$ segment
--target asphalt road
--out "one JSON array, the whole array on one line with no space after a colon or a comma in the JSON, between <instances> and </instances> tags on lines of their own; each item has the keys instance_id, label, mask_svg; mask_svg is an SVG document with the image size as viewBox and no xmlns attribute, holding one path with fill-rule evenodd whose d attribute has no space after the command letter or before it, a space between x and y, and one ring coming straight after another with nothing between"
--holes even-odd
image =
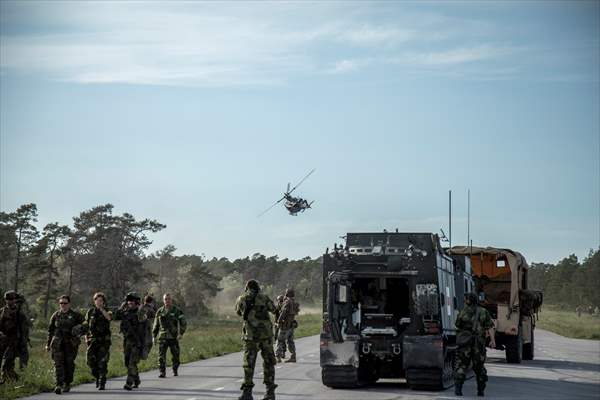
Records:
<instances>
[{"instance_id":1,"label":"asphalt road","mask_svg":"<svg viewBox=\"0 0 600 400\"><path fill-rule=\"evenodd\" d=\"M536 330L536 361L526 361L519 365L505 364L503 351L489 351L487 367L490 378L486 392L488 398L521 399L600 399L600 341L570 339L542 330ZM108 382L106 391L98 392L92 383L74 387L71 392L62 396L75 400L104 399L117 400L146 400L150 399L167 400L230 399L238 397L242 373L240 352L187 364L180 367L180 377L169 376L165 379L158 379L156 370L141 374L142 386L132 392L127 392L122 389L124 378L113 379ZM294 364L278 364L276 368L277 398L282 400L295 399L349 400L426 399L441 399L454 398L452 388L442 392L426 392L409 390L403 380L391 380L381 381L370 387L352 390L332 390L322 385L320 376L318 338L314 336L297 340L298 362ZM257 368L255 382L254 399L261 399L265 391L262 381L261 368ZM476 389L474 379L470 379L465 384L463 391L466 398L475 395ZM55 399L60 397L51 392L30 397L28 399Z\"/></svg>"}]
</instances>

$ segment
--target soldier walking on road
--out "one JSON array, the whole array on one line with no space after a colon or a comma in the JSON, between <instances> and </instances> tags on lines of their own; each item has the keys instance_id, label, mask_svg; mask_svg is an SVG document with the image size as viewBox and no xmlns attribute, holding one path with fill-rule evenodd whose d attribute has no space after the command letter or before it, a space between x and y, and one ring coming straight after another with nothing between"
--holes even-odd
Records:
<instances>
[{"instance_id":1,"label":"soldier walking on road","mask_svg":"<svg viewBox=\"0 0 600 400\"><path fill-rule=\"evenodd\" d=\"M141 359L147 359L150 352L153 346L153 336L152 331L154 324L154 320L158 307L152 296L146 295L144 298L144 304L139 308L145 313L148 320L147 327L144 341L145 345L143 355L142 353Z\"/></svg>"},{"instance_id":2,"label":"soldier walking on road","mask_svg":"<svg viewBox=\"0 0 600 400\"><path fill-rule=\"evenodd\" d=\"M110 321L112 320L112 313L106 309L106 298L103 292L98 292L93 295L94 306L87 311L84 324L87 331L86 339L87 347L87 363L96 381L96 387L100 390L105 390L107 367L110 355L111 337Z\"/></svg>"},{"instance_id":3,"label":"soldier walking on road","mask_svg":"<svg viewBox=\"0 0 600 400\"><path fill-rule=\"evenodd\" d=\"M73 380L75 365L75 360L77 355L80 342L80 336L83 332L83 327L84 317L80 313L70 309L70 297L66 295L61 295L58 300L60 309L54 313L51 317L48 329L48 336L46 350L51 352L52 358L54 365L56 381L55 393L59 394L70 391L70 385Z\"/></svg>"},{"instance_id":4,"label":"soldier walking on road","mask_svg":"<svg viewBox=\"0 0 600 400\"><path fill-rule=\"evenodd\" d=\"M174 376L178 376L178 368L180 364L180 351L179 342L185 332L187 324L183 312L177 306L173 305L172 297L168 292L163 296L164 306L158 309L154 323L153 330L153 337L159 342L159 369L160 371L159 378L165 378L166 374L166 365L167 349L170 349L172 357L173 369Z\"/></svg>"},{"instance_id":5,"label":"soldier walking on road","mask_svg":"<svg viewBox=\"0 0 600 400\"><path fill-rule=\"evenodd\" d=\"M10 380L17 380L18 376L14 369L15 363L15 359L20 353L21 345L24 341L27 345L29 327L26 315L21 310L17 303L19 299L18 293L11 290L4 293L4 298L6 305L0 309L0 384Z\"/></svg>"},{"instance_id":6,"label":"soldier walking on road","mask_svg":"<svg viewBox=\"0 0 600 400\"><path fill-rule=\"evenodd\" d=\"M128 373L124 389L130 391L134 388L138 388L141 382L139 376L138 364L141 359L144 352L146 332L147 332L147 316L144 311L140 307L140 297L136 292L131 292L126 295L126 300L117 311L115 315L115 320L121 320L120 330L124 338L123 350L124 348L124 361Z\"/></svg>"},{"instance_id":7,"label":"soldier walking on road","mask_svg":"<svg viewBox=\"0 0 600 400\"><path fill-rule=\"evenodd\" d=\"M277 298L277 302L275 305L275 310L274 314L275 318L274 331L274 339L276 340L278 336L279 332L279 327L277 323L279 317L281 313L281 309L283 305L284 297L284 295L278 295ZM280 361L279 359L278 362Z\"/></svg>"},{"instance_id":8,"label":"soldier walking on road","mask_svg":"<svg viewBox=\"0 0 600 400\"><path fill-rule=\"evenodd\" d=\"M242 393L238 400L252 400L253 376L257 357L259 350L263 359L263 369L264 381L267 391L262 400L275 400L275 367L276 361L273 349L273 329L269 313L275 313L275 306L272 301L267 295L260 293L260 286L256 280L248 280L245 291L237 300L235 308L237 314L243 317L243 345L244 361L243 365L244 373L244 379L241 387Z\"/></svg>"},{"instance_id":9,"label":"soldier walking on road","mask_svg":"<svg viewBox=\"0 0 600 400\"><path fill-rule=\"evenodd\" d=\"M477 386L477 396L484 396L485 385L488 379L486 370L484 366L486 358L486 335L490 336L490 347L495 349L494 325L489 312L484 308L478 305L477 296L472 293L465 294L465 306L460 312L456 319L457 335L457 360L455 372L455 394L462 397L462 388L470 363L476 376Z\"/></svg>"},{"instance_id":10,"label":"soldier walking on road","mask_svg":"<svg viewBox=\"0 0 600 400\"><path fill-rule=\"evenodd\" d=\"M285 362L296 362L296 350L294 340L294 331L298 325L296 320L296 316L299 312L300 308L298 303L294 299L295 294L293 289L289 288L286 290L285 297L277 323L279 329L279 333L277 339L277 349L276 353L277 361L280 362L285 357L286 345L290 352L290 358Z\"/></svg>"}]
</instances>

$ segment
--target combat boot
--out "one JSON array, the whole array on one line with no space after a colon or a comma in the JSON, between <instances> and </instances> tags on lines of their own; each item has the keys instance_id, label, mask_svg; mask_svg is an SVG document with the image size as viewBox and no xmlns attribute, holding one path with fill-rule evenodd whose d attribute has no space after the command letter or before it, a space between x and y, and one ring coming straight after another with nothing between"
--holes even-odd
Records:
<instances>
[{"instance_id":1,"label":"combat boot","mask_svg":"<svg viewBox=\"0 0 600 400\"><path fill-rule=\"evenodd\" d=\"M100 378L98 377L96 377L95 382L95 387L98 388L99 388L100 382Z\"/></svg>"},{"instance_id":2,"label":"combat boot","mask_svg":"<svg viewBox=\"0 0 600 400\"><path fill-rule=\"evenodd\" d=\"M62 394L62 388L60 386L56 386L54 390L54 393L59 395Z\"/></svg>"},{"instance_id":3,"label":"combat boot","mask_svg":"<svg viewBox=\"0 0 600 400\"><path fill-rule=\"evenodd\" d=\"M276 385L273 386L268 388L263 398L263 400L274 400L276 399L275 394L275 388L278 386Z\"/></svg>"},{"instance_id":4,"label":"combat boot","mask_svg":"<svg viewBox=\"0 0 600 400\"><path fill-rule=\"evenodd\" d=\"M239 400L253 400L252 391L252 389L250 388L244 388L241 395L238 399Z\"/></svg>"},{"instance_id":5,"label":"combat boot","mask_svg":"<svg viewBox=\"0 0 600 400\"><path fill-rule=\"evenodd\" d=\"M479 384L478 382L477 389L477 396L482 397L484 396L485 384L486 383Z\"/></svg>"},{"instance_id":6,"label":"combat boot","mask_svg":"<svg viewBox=\"0 0 600 400\"><path fill-rule=\"evenodd\" d=\"M291 353L291 355L289 359L284 362L288 363L296 363L296 353Z\"/></svg>"},{"instance_id":7,"label":"combat boot","mask_svg":"<svg viewBox=\"0 0 600 400\"><path fill-rule=\"evenodd\" d=\"M176 367L175 365L173 368L173 374L174 376L178 376L178 366Z\"/></svg>"},{"instance_id":8,"label":"combat boot","mask_svg":"<svg viewBox=\"0 0 600 400\"><path fill-rule=\"evenodd\" d=\"M98 389L101 390L105 390L106 381L106 377L103 376L100 380Z\"/></svg>"},{"instance_id":9,"label":"combat boot","mask_svg":"<svg viewBox=\"0 0 600 400\"><path fill-rule=\"evenodd\" d=\"M63 394L64 393L66 393L70 392L70 386L69 384L65 384L62 389Z\"/></svg>"},{"instance_id":10,"label":"combat boot","mask_svg":"<svg viewBox=\"0 0 600 400\"><path fill-rule=\"evenodd\" d=\"M463 384L461 383L455 383L455 395L458 396L463 396L462 390Z\"/></svg>"},{"instance_id":11,"label":"combat boot","mask_svg":"<svg viewBox=\"0 0 600 400\"><path fill-rule=\"evenodd\" d=\"M165 378L166 377L166 373L165 370L160 370L159 376L157 377L161 378Z\"/></svg>"},{"instance_id":12,"label":"combat boot","mask_svg":"<svg viewBox=\"0 0 600 400\"><path fill-rule=\"evenodd\" d=\"M132 390L132 386L128 383L126 383L123 387L125 390L130 391Z\"/></svg>"}]
</instances>

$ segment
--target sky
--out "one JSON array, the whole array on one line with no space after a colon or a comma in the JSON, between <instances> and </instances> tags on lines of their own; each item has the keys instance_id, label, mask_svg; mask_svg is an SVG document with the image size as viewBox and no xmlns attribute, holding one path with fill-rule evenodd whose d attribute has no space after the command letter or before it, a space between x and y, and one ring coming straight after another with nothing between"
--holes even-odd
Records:
<instances>
[{"instance_id":1,"label":"sky","mask_svg":"<svg viewBox=\"0 0 600 400\"><path fill-rule=\"evenodd\" d=\"M600 245L600 1L474 2L57 2L0 2L0 210L10 212L25 203L37 203L40 227L54 221L70 225L74 216L99 204L112 203L116 213L130 212L137 218L154 218L168 227L152 236L151 252L173 243L179 253L234 258L260 253L284 258L317 257L349 231L448 232L448 191L452 189L452 245L467 244L467 193L470 189L470 235L474 245L512 248L521 251L530 262L555 262L573 253L582 258ZM316 171L295 193L315 202L311 210L294 217L278 206L258 219L257 215L281 197L288 182L295 183L314 167Z\"/></svg>"}]
</instances>

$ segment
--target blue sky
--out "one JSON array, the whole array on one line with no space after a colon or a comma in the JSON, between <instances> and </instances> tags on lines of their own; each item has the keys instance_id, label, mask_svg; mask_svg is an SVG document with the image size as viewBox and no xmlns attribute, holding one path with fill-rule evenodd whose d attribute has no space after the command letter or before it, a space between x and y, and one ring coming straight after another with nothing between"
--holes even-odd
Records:
<instances>
[{"instance_id":1,"label":"blue sky","mask_svg":"<svg viewBox=\"0 0 600 400\"><path fill-rule=\"evenodd\" d=\"M453 189L453 244L466 243L467 188L471 190L471 235L475 244L515 248L533 262L554 262L573 252L581 257L600 244L600 10L598 2L323 2L182 2L1 2L0 7L0 210L9 211L26 202L38 203L41 224L56 220L66 224L81 211L110 201L118 211L157 219L169 227L155 236L152 251L172 243L182 252L234 258L259 252L287 257L318 256L345 232L390 229L437 232L447 228L448 190ZM256 215L280 197L288 181L297 181L312 168L318 169L297 191L315 203L313 210L292 218L280 207L258 219Z\"/></svg>"}]
</instances>

